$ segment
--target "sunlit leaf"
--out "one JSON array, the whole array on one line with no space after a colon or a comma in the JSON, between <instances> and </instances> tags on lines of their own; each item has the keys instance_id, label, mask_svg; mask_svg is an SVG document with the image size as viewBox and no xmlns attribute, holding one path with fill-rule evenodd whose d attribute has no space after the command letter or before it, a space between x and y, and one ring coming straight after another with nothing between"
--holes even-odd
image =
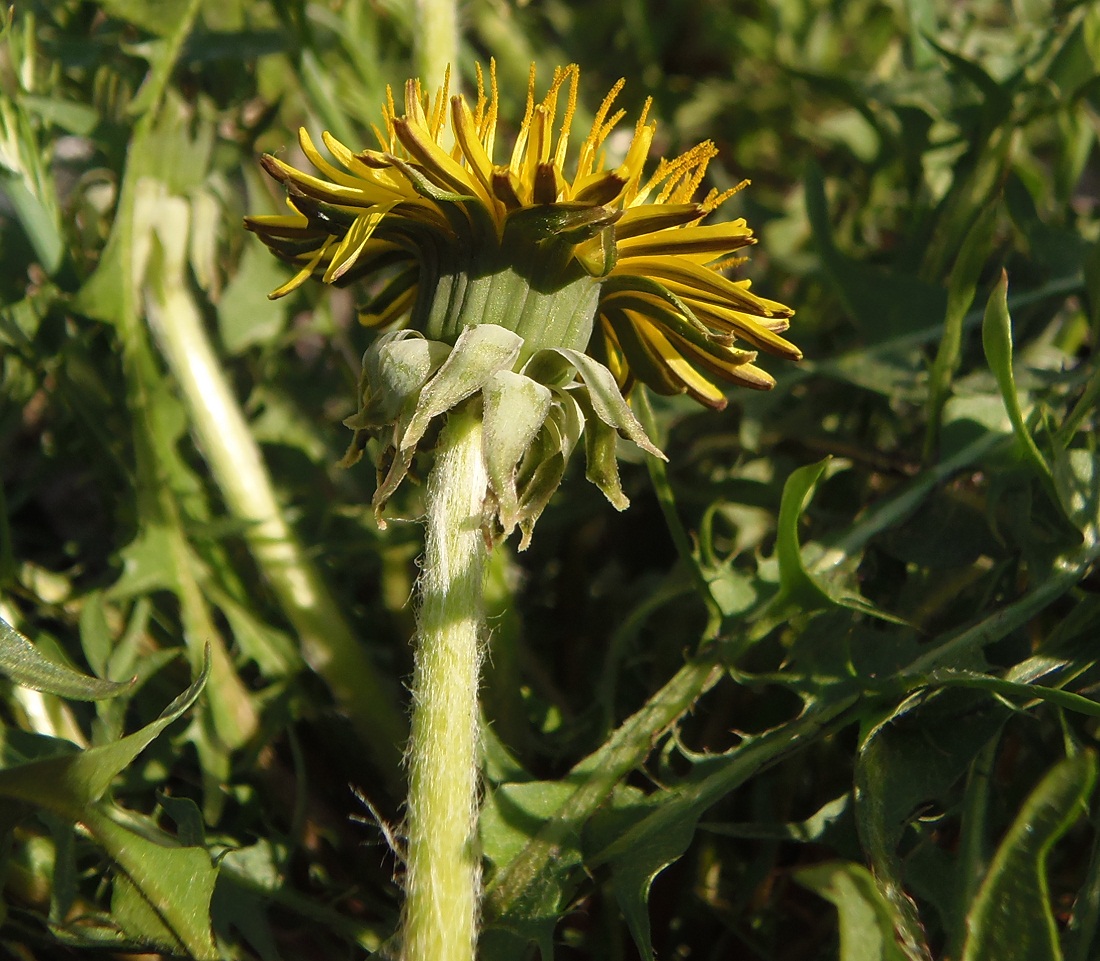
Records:
<instances>
[{"instance_id":1,"label":"sunlit leaf","mask_svg":"<svg viewBox=\"0 0 1100 961\"><path fill-rule=\"evenodd\" d=\"M121 824L98 807L87 810L82 819L95 838L112 858L118 871L113 881L112 912L128 936L201 961L216 961L219 957L211 932L210 907L217 872L205 847L178 846L165 836L154 839Z\"/></svg>"},{"instance_id":2,"label":"sunlit leaf","mask_svg":"<svg viewBox=\"0 0 1100 961\"><path fill-rule=\"evenodd\" d=\"M118 741L94 748L9 766L0 771L0 797L23 801L46 809L73 820L81 819L88 806L102 797L115 777L158 735L192 705L205 685L209 671L209 658L192 685L167 706L157 719L138 731Z\"/></svg>"},{"instance_id":3,"label":"sunlit leaf","mask_svg":"<svg viewBox=\"0 0 1100 961\"><path fill-rule=\"evenodd\" d=\"M111 682L79 673L45 658L29 640L0 618L0 671L17 684L37 690L76 700L98 700L116 696L128 690L130 686L127 682Z\"/></svg>"}]
</instances>

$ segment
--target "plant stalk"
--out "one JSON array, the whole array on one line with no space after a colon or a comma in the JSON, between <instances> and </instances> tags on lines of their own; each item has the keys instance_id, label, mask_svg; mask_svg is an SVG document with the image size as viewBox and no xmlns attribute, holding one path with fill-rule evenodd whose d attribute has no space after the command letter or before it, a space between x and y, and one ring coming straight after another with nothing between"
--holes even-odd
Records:
<instances>
[{"instance_id":1,"label":"plant stalk","mask_svg":"<svg viewBox=\"0 0 1100 961\"><path fill-rule=\"evenodd\" d=\"M456 0L414 0L417 27L414 37L414 58L418 74L426 91L434 91L442 85L445 71L448 65L457 66L458 60L460 31L458 23L459 19ZM452 75L450 93L455 94L460 93L460 75L457 71Z\"/></svg>"},{"instance_id":2,"label":"plant stalk","mask_svg":"<svg viewBox=\"0 0 1100 961\"><path fill-rule=\"evenodd\" d=\"M480 661L485 634L483 590L486 548L481 529L482 506L488 482L482 454L481 419L461 409L452 412L440 438L428 484L425 549L421 579L409 765L409 791L407 809L406 897L402 940L404 961L473 961L477 937L480 866L476 840L479 742L478 693Z\"/></svg>"},{"instance_id":3,"label":"plant stalk","mask_svg":"<svg viewBox=\"0 0 1100 961\"><path fill-rule=\"evenodd\" d=\"M152 265L145 305L161 351L178 384L203 454L231 515L247 522L244 534L250 549L298 637L303 658L328 685L337 703L346 713L387 781L396 788L400 781L400 748L406 729L393 692L371 662L361 641L354 635L321 574L305 552L279 504L261 452L223 372L185 279L185 241L189 227L187 205L179 198L161 198L149 219L161 226L158 236L164 255Z\"/></svg>"}]
</instances>

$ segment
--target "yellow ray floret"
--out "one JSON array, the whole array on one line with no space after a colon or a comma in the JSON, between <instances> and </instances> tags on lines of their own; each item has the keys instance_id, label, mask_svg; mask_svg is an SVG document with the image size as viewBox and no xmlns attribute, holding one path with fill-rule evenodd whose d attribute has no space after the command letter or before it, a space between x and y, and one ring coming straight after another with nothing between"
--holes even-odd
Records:
<instances>
[{"instance_id":1,"label":"yellow ray floret","mask_svg":"<svg viewBox=\"0 0 1100 961\"><path fill-rule=\"evenodd\" d=\"M656 128L646 101L619 162L608 162L608 139L625 114L614 106L624 82L618 81L601 103L570 167L569 144L581 92L578 66L557 67L544 96L537 98L534 66L530 70L524 115L507 156L496 157L499 98L495 62L490 62L488 78L476 67L476 102L448 94L449 77L432 98L415 79L405 85L403 115L388 88L375 148L356 152L325 132L321 137L331 159L324 157L305 130L298 144L315 173L301 172L284 160L265 155L264 167L289 193L290 215L248 217L245 224L296 271L272 296L289 294L311 276L336 285L365 279L375 296L361 314L372 324L388 324L428 315L442 260L453 273L465 262L539 274L542 285L552 284L530 261L542 251L563 284L585 275L602 287L593 318L591 352L608 366L624 388L638 379L663 392L683 392L712 407L725 404L717 380L766 389L773 379L752 363L756 353L735 347L735 341L795 361L800 350L782 337L794 311L750 291L748 281L730 280L723 271L737 267L756 239L743 218L704 225L703 220L748 183L695 200L718 148L706 141L645 171Z\"/></svg>"}]
</instances>

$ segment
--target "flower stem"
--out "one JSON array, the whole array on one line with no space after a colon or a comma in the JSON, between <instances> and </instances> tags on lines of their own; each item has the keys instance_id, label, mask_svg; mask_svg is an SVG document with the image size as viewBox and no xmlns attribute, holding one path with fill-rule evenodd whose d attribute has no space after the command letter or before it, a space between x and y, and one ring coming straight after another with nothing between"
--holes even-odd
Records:
<instances>
[{"instance_id":1,"label":"flower stem","mask_svg":"<svg viewBox=\"0 0 1100 961\"><path fill-rule=\"evenodd\" d=\"M403 925L403 958L407 961L472 961L475 952L480 870L476 841L478 770L478 680L484 632L483 583L486 549L480 528L487 478L483 461L481 420L462 409L452 412L439 440L427 493L427 524L418 625L418 646L414 676L412 730L409 754L410 779L407 812L406 898Z\"/></svg>"}]
</instances>

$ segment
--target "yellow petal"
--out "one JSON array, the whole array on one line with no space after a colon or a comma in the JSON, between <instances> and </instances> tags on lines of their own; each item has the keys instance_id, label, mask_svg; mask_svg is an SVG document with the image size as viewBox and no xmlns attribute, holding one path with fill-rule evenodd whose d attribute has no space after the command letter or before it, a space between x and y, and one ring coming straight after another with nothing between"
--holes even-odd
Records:
<instances>
[{"instance_id":1,"label":"yellow petal","mask_svg":"<svg viewBox=\"0 0 1100 961\"><path fill-rule=\"evenodd\" d=\"M655 357L673 376L694 399L712 407L725 407L726 401L720 388L703 376L663 334L642 316L629 311L624 313L633 321L642 341Z\"/></svg>"},{"instance_id":2,"label":"yellow petal","mask_svg":"<svg viewBox=\"0 0 1100 961\"><path fill-rule=\"evenodd\" d=\"M280 298L298 288L310 277L335 238L330 236L305 265L287 282L268 294L268 300L274 300Z\"/></svg>"},{"instance_id":3,"label":"yellow petal","mask_svg":"<svg viewBox=\"0 0 1100 961\"><path fill-rule=\"evenodd\" d=\"M354 223L338 246L322 279L326 283L332 283L338 280L350 269L354 266L365 245L381 221L395 204L375 206L370 212L357 217Z\"/></svg>"},{"instance_id":4,"label":"yellow petal","mask_svg":"<svg viewBox=\"0 0 1100 961\"><path fill-rule=\"evenodd\" d=\"M421 165L425 175L439 186L459 194L478 196L487 206L491 206L489 195L478 179L439 146L426 128L407 118L394 120L394 127L397 137L413 159Z\"/></svg>"},{"instance_id":5,"label":"yellow petal","mask_svg":"<svg viewBox=\"0 0 1100 961\"><path fill-rule=\"evenodd\" d=\"M743 218L732 222L700 226L694 226L667 230L619 240L620 257L635 257L704 254L713 258L755 243L753 235Z\"/></svg>"}]
</instances>

